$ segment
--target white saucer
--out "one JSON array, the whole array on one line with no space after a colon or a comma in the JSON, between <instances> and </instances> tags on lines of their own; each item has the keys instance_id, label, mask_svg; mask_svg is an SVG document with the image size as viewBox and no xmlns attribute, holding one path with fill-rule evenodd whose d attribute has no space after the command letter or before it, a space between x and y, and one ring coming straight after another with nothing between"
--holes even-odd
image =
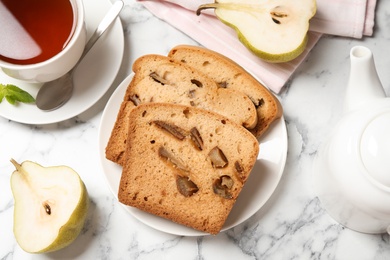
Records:
<instances>
[{"instance_id":1,"label":"white saucer","mask_svg":"<svg viewBox=\"0 0 390 260\"><path fill-rule=\"evenodd\" d=\"M114 80L119 70L122 61L124 49L124 42L123 27L118 17L113 26L106 31L104 35L100 38L77 68L74 77L75 86L73 94L70 100L57 110L46 112L40 110L33 104L25 104L21 103L15 106L10 104L4 99L0 104L0 116L17 122L29 124L46 124L58 122L74 117L88 109L102 97L110 87ZM112 4L109 0L84 0L87 33L89 38ZM0 68L0 83L5 84L13 84L27 91L35 97L41 85L28 83L14 79L4 74Z\"/></svg>"},{"instance_id":2,"label":"white saucer","mask_svg":"<svg viewBox=\"0 0 390 260\"><path fill-rule=\"evenodd\" d=\"M264 136L259 140L260 144L260 152L252 172L222 229L224 231L242 223L258 211L266 203L273 193L277 186L282 176L286 161L288 144L287 139L287 132L284 118L282 117L272 124L270 128ZM110 161L105 158L105 149L117 116L117 114L127 87L133 76L133 72L120 84L110 98L103 112L99 130L99 155L105 178L113 194L117 199L122 167ZM128 212L140 221L149 226L161 231L172 234L183 236L200 236L209 234L192 229L128 206L123 205Z\"/></svg>"}]
</instances>

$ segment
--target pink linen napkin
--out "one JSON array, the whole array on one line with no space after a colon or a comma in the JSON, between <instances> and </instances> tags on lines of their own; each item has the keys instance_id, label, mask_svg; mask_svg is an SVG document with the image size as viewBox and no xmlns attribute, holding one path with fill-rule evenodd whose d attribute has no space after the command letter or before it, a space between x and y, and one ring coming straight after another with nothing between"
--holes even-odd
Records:
<instances>
[{"instance_id":1,"label":"pink linen napkin","mask_svg":"<svg viewBox=\"0 0 390 260\"><path fill-rule=\"evenodd\" d=\"M154 15L170 24L188 35L200 44L210 49L218 52L232 59L252 73L258 78L271 90L278 94L300 64L301 64L320 38L322 34L329 34L347 37L361 38L363 35L367 36L371 36L373 32L376 0L317 0L317 12L310 22L309 40L305 51L297 58L292 61L284 63L269 63L262 60L254 55L243 45L239 41L235 31L222 23L214 16L212 12L198 16L194 12L200 4L214 2L211 0L140 0L143 5Z\"/></svg>"}]
</instances>

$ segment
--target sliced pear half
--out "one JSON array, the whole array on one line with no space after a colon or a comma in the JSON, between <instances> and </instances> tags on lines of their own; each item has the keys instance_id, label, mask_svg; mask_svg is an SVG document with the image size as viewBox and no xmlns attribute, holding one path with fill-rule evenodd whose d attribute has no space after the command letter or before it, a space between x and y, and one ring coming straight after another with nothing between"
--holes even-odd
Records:
<instances>
[{"instance_id":1,"label":"sliced pear half","mask_svg":"<svg viewBox=\"0 0 390 260\"><path fill-rule=\"evenodd\" d=\"M26 161L19 165L15 160L11 159L16 169L11 176L11 187L14 198L14 234L17 241L21 248L27 252L32 253L43 253L58 250L67 246L76 239L83 227L87 215L89 202L87 191L85 186L77 173L69 167L65 166L44 167L31 161Z\"/></svg>"},{"instance_id":2,"label":"sliced pear half","mask_svg":"<svg viewBox=\"0 0 390 260\"><path fill-rule=\"evenodd\" d=\"M316 13L316 0L245 0L241 1L237 0L219 0L214 3L200 5L197 11L198 16L203 9L215 8L215 14L219 20L236 30L239 40L251 51L260 58L269 62L286 62L294 59L300 55L305 49L308 39L307 33L309 28L309 21Z\"/></svg>"}]
</instances>

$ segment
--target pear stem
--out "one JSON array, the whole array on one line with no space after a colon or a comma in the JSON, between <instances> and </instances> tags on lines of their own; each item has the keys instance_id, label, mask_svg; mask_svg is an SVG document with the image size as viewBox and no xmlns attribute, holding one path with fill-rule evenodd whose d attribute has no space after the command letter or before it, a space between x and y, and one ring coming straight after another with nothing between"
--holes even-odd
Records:
<instances>
[{"instance_id":1,"label":"pear stem","mask_svg":"<svg viewBox=\"0 0 390 260\"><path fill-rule=\"evenodd\" d=\"M15 160L12 158L10 159L11 163L15 166L17 173L18 171L24 180L25 178L25 180L30 187L30 184L27 174L25 174L25 170L23 169L22 164L20 164Z\"/></svg>"},{"instance_id":2,"label":"pear stem","mask_svg":"<svg viewBox=\"0 0 390 260\"><path fill-rule=\"evenodd\" d=\"M252 13L263 12L267 10L260 4L252 4L232 3L211 3L207 4L203 4L199 6L196 12L198 16L200 15L202 10L209 9L216 9L218 8L232 10L250 13Z\"/></svg>"},{"instance_id":3,"label":"pear stem","mask_svg":"<svg viewBox=\"0 0 390 260\"><path fill-rule=\"evenodd\" d=\"M196 11L196 15L198 16L202 13L200 12L206 9L215 9L221 4L211 3L210 4L206 4L200 5Z\"/></svg>"},{"instance_id":4,"label":"pear stem","mask_svg":"<svg viewBox=\"0 0 390 260\"><path fill-rule=\"evenodd\" d=\"M21 165L18 163L12 158L10 159L12 160L10 160L13 165L15 166L16 170L18 170L18 172L21 168Z\"/></svg>"}]
</instances>

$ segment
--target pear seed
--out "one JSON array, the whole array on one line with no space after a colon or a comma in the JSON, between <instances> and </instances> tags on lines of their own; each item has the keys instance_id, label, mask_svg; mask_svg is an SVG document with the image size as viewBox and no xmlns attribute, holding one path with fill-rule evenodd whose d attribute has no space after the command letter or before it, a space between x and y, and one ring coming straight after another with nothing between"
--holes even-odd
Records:
<instances>
[{"instance_id":1,"label":"pear seed","mask_svg":"<svg viewBox=\"0 0 390 260\"><path fill-rule=\"evenodd\" d=\"M277 24L281 24L282 23L278 20L274 18L272 18L273 22Z\"/></svg>"},{"instance_id":2,"label":"pear seed","mask_svg":"<svg viewBox=\"0 0 390 260\"><path fill-rule=\"evenodd\" d=\"M43 208L44 206L45 212L49 215L51 215L51 208L49 204L45 203L43 203Z\"/></svg>"},{"instance_id":3,"label":"pear seed","mask_svg":"<svg viewBox=\"0 0 390 260\"><path fill-rule=\"evenodd\" d=\"M228 161L225 155L221 149L217 146L210 151L208 155L214 168L223 168L227 166L228 162Z\"/></svg>"}]
</instances>

